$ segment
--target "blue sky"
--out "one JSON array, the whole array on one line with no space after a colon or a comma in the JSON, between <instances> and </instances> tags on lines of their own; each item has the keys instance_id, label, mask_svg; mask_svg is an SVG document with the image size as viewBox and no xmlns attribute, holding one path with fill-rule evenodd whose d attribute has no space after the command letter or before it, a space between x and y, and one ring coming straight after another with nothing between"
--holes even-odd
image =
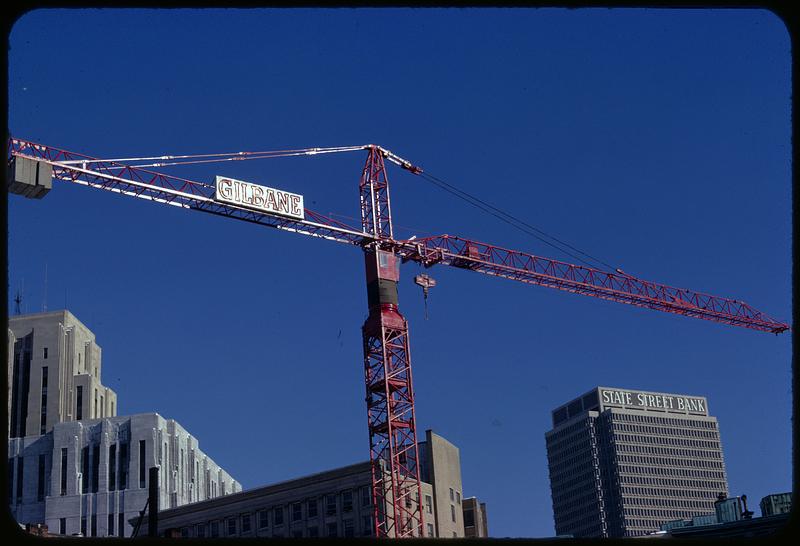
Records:
<instances>
[{"instance_id":1,"label":"blue sky","mask_svg":"<svg viewBox=\"0 0 800 546\"><path fill-rule=\"evenodd\" d=\"M215 10L101 10L38 10L24 15L11 30L9 58L9 129L12 135L100 158L376 143L634 276L748 302L780 320L791 317L790 40L781 20L764 10L457 9ZM103 351L104 383L118 391L120 414L155 411L178 421L200 440L201 448L249 488L364 460L368 457L360 329L367 312L363 262L359 249L57 182L41 202L9 195L9 313L14 292L24 286L23 310L39 312L45 300L49 310L67 306L95 333ZM429 318L425 321L422 295L411 279L422 269L407 263L400 286L400 306L410 323L419 434L430 427L460 447L464 493L487 502L492 537L554 535L544 439L553 408L597 385L703 395L720 424L731 493L760 496L790 490L791 338L660 313L442 267L426 271L439 281L429 296ZM396 167L389 171L397 236L450 233L571 262L568 257ZM362 153L192 167L168 172L209 183L219 174L302 193L310 209L356 218Z\"/></svg>"}]
</instances>

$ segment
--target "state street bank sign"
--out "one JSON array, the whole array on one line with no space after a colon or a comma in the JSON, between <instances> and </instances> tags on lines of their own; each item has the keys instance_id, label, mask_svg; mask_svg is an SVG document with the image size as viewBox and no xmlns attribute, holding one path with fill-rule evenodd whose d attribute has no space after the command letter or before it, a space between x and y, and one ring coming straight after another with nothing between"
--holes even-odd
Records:
<instances>
[{"instance_id":1,"label":"state street bank sign","mask_svg":"<svg viewBox=\"0 0 800 546\"><path fill-rule=\"evenodd\" d=\"M277 214L299 219L304 219L303 195L301 195L216 175L216 187L215 200L249 208L273 214Z\"/></svg>"},{"instance_id":2,"label":"state street bank sign","mask_svg":"<svg viewBox=\"0 0 800 546\"><path fill-rule=\"evenodd\" d=\"M707 416L707 406L704 398L682 396L678 395L614 389L604 389L599 389L601 404L605 407L611 406L626 407L633 407L645 409L655 409L693 413L701 413Z\"/></svg>"}]
</instances>

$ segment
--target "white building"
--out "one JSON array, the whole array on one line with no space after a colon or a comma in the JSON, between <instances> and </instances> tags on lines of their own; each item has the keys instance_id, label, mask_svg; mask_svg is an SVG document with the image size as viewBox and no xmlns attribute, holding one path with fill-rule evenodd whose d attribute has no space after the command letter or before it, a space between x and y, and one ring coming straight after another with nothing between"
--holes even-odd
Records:
<instances>
[{"instance_id":1,"label":"white building","mask_svg":"<svg viewBox=\"0 0 800 546\"><path fill-rule=\"evenodd\" d=\"M12 516L20 523L46 523L51 534L95 536L130 536L133 530L130 521L138 516L148 498L149 467L159 466L159 509L171 508L240 491L242 486L200 450L196 439L178 424L155 413L116 417L116 394L100 383L100 348L96 345L93 334L68 311L11 317L9 321L9 387L8 500Z\"/></svg>"}]
</instances>

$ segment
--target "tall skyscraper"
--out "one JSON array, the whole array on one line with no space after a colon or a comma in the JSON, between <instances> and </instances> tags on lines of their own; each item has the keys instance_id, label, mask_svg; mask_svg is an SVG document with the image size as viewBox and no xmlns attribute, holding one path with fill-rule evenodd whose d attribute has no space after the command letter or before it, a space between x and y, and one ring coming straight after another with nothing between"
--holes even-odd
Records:
<instances>
[{"instance_id":1,"label":"tall skyscraper","mask_svg":"<svg viewBox=\"0 0 800 546\"><path fill-rule=\"evenodd\" d=\"M717 419L709 414L706 398L695 396L598 387L552 411L553 429L545 433L556 534L580 537L626 537L643 535L656 530L666 521L712 513L719 493L729 493Z\"/></svg>"}]
</instances>

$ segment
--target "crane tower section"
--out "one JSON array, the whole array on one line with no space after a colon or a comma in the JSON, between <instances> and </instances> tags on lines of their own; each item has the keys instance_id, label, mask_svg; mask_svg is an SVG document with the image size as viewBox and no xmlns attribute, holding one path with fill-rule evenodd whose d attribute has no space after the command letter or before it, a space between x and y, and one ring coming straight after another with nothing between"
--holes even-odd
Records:
<instances>
[{"instance_id":1,"label":"crane tower section","mask_svg":"<svg viewBox=\"0 0 800 546\"><path fill-rule=\"evenodd\" d=\"M421 537L424 526L421 499L408 325L398 308L398 289L400 257L394 251L379 249L381 240L392 240L392 232L388 185L382 151L371 146L360 184L363 231L375 235L376 241L364 247L369 314L362 328L367 411L372 471L373 523L377 537Z\"/></svg>"}]
</instances>

